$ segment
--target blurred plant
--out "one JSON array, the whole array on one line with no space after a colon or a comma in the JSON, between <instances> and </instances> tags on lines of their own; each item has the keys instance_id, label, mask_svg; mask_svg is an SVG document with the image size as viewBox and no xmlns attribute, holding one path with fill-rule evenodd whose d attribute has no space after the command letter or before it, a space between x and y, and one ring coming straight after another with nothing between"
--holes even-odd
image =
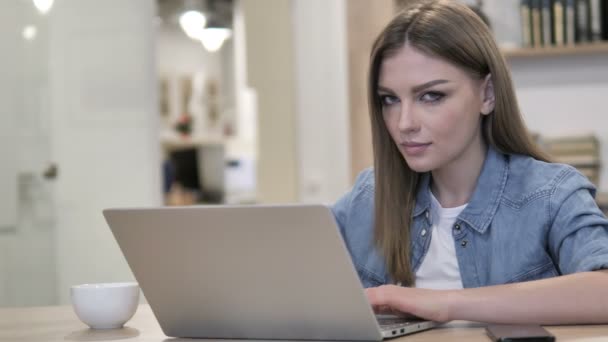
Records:
<instances>
[{"instance_id":1,"label":"blurred plant","mask_svg":"<svg viewBox=\"0 0 608 342\"><path fill-rule=\"evenodd\" d=\"M174 126L176 130L177 131L183 136L189 136L192 132L193 121L192 116L186 113L183 113L179 118Z\"/></svg>"}]
</instances>

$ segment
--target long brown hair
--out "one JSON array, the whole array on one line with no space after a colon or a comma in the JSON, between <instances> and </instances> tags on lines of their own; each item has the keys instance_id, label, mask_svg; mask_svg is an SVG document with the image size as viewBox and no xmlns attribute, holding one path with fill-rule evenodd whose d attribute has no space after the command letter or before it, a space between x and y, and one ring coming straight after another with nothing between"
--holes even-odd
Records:
<instances>
[{"instance_id":1,"label":"long brown hair","mask_svg":"<svg viewBox=\"0 0 608 342\"><path fill-rule=\"evenodd\" d=\"M485 143L504 153L528 155L540 160L547 160L546 156L540 151L531 138L524 124L518 105L509 71L488 27L474 12L464 5L452 0L419 1L407 7L395 17L379 35L372 48L368 80L368 96L373 142L375 177L375 242L384 255L389 273L393 280L409 286L413 285L415 280L410 261L410 229L420 175L409 168L389 134L383 119L381 102L377 92L380 66L383 60L395 53L406 44L430 55L438 57L468 72L471 77L481 79L491 73L495 94L495 110L482 118L482 133Z\"/></svg>"}]
</instances>

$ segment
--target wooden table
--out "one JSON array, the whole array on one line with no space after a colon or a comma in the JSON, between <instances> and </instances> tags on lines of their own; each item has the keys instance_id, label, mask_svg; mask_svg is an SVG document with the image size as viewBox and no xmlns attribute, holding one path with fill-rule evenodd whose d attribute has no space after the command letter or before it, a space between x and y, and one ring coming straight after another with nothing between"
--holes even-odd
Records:
<instances>
[{"instance_id":1,"label":"wooden table","mask_svg":"<svg viewBox=\"0 0 608 342\"><path fill-rule=\"evenodd\" d=\"M70 306L63 306L28 308L0 308L0 342L24 342L87 341L180 341L180 339L167 338L163 333L148 305L141 305L132 320L128 322L123 329L107 330L91 330L78 320ZM391 340L393 342L461 341L490 341L486 335L483 324L460 321L455 321L435 329ZM608 341L608 325L590 325L588 326L570 326L546 327L550 332L557 336L557 341L597 342ZM181 341L194 341L191 339L182 339Z\"/></svg>"}]
</instances>

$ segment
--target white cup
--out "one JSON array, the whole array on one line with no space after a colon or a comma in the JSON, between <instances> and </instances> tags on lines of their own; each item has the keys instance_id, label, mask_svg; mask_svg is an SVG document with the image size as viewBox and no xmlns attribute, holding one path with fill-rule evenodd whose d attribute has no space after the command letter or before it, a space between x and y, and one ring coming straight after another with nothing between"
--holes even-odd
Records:
<instances>
[{"instance_id":1,"label":"white cup","mask_svg":"<svg viewBox=\"0 0 608 342\"><path fill-rule=\"evenodd\" d=\"M140 291L137 283L102 283L98 284L85 284L72 286L70 290L71 299L74 310L79 319L89 326L94 329L111 329L120 328L134 315L139 303L139 295Z\"/></svg>"}]
</instances>

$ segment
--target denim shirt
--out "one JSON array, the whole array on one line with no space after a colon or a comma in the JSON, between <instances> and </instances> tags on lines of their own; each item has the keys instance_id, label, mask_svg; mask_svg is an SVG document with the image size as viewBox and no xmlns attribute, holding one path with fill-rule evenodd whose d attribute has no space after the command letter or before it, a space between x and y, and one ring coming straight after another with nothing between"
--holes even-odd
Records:
<instances>
[{"instance_id":1,"label":"denim shirt","mask_svg":"<svg viewBox=\"0 0 608 342\"><path fill-rule=\"evenodd\" d=\"M573 167L561 164L542 162L527 156L503 154L490 147L474 192L467 206L457 218L452 230L463 286L469 288L534 280L579 272L608 268L608 221L594 201L595 187ZM352 190L335 203L332 210L364 288L393 283L387 271L384 259L374 242L374 171L368 168L359 175ZM411 266L416 273L428 250L432 236L430 208L430 174L422 175L418 190L411 229Z\"/></svg>"}]
</instances>

